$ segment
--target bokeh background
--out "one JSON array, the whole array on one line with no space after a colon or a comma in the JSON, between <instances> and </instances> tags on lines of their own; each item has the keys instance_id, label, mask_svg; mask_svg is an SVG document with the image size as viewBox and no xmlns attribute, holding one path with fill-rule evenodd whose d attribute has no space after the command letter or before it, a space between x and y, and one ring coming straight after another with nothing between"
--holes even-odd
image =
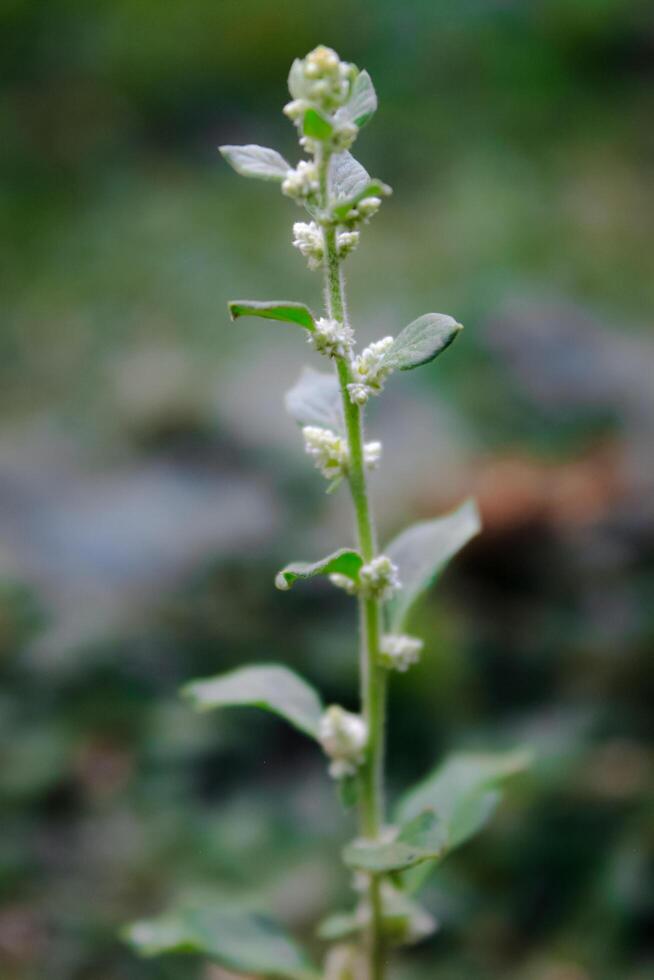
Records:
<instances>
[{"instance_id":1,"label":"bokeh background","mask_svg":"<svg viewBox=\"0 0 654 980\"><path fill-rule=\"evenodd\" d=\"M349 262L351 310L365 340L392 333L426 309L452 313L468 327L452 350L431 367L396 379L370 411L370 432L383 437L387 462L373 483L383 536L477 494L487 530L457 559L413 624L428 640L423 663L392 685L389 763L393 793L408 785L450 748L532 744L538 757L531 774L516 780L490 829L445 864L424 897L442 925L438 936L397 960L397 980L650 980L654 977L652 736L654 603L654 342L653 335L654 11L635 0L295 0L5 0L0 10L2 120L0 394L0 977L9 980L220 980L221 972L194 960L140 962L116 938L124 921L157 911L184 889L253 895L310 943L315 920L349 896L334 850L352 833L314 748L280 722L251 710L195 718L176 696L182 681L262 659L295 665L331 699L354 707L353 610L341 593L319 586L278 594L271 581L280 564L350 542L346 495L326 497L281 401L309 353L292 328L226 319L228 297L291 298L317 305L319 285L290 246L290 224L302 215L274 187L237 178L217 156L218 143L260 142L296 159L293 129L281 114L289 63L321 41L372 72L382 107L356 146L361 162L396 189Z\"/></svg>"}]
</instances>

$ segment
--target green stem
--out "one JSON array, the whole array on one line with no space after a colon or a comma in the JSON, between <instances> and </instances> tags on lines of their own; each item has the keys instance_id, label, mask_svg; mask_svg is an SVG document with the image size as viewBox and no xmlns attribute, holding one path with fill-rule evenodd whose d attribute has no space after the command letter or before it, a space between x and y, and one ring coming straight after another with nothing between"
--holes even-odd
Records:
<instances>
[{"instance_id":1,"label":"green stem","mask_svg":"<svg viewBox=\"0 0 654 980\"><path fill-rule=\"evenodd\" d=\"M386 671L378 666L381 625L380 603L375 599L359 597L360 631L360 666L362 713L369 730L366 758L360 772L360 832L369 839L378 839L384 821L384 776ZM359 550L365 562L370 562L376 553L376 538L367 487L364 459L363 413L361 407L351 402L347 388L352 379L349 363L345 358L338 358L337 365L350 458L348 475L355 515ZM336 231L333 225L327 223L324 228L325 246L325 298L328 316L341 322L347 321L343 275L337 252ZM385 971L382 931L381 877L373 875L370 879L369 896L371 919L368 938L369 980L383 980ZM321 167L321 187L323 202L327 199L326 177L328 160L324 160Z\"/></svg>"}]
</instances>

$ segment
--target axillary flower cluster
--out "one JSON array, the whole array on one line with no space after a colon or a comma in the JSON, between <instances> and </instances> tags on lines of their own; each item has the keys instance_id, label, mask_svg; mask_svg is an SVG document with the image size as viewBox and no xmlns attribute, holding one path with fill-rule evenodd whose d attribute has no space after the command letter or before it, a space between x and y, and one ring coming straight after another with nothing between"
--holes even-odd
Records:
<instances>
[{"instance_id":1,"label":"axillary flower cluster","mask_svg":"<svg viewBox=\"0 0 654 980\"><path fill-rule=\"evenodd\" d=\"M307 212L306 220L295 222L291 241L310 267L323 275L325 310L319 315L296 301L230 301L232 320L251 315L304 330L313 353L326 362L326 372L307 367L286 396L286 408L300 426L305 450L333 492L343 483L350 491L356 535L356 546L342 547L315 562L291 562L276 575L275 585L286 592L297 582L320 576L357 601L360 627L358 649L359 703L353 711L338 705L325 706L316 688L282 664L254 664L185 685L183 694L196 710L221 709L231 705L251 705L272 711L321 746L345 807L358 809L358 835L341 853L353 880L354 908L325 918L317 935L330 944L321 969L276 925L224 900L199 908L183 905L159 919L132 925L127 938L145 955L178 950L201 952L231 972L283 980L385 980L390 948L416 943L435 929L433 917L416 902L415 893L442 857L482 827L498 797L497 784L523 764L516 753L458 753L449 758L395 803L392 825L387 822L384 776L386 692L391 672L403 673L419 661L424 642L405 630L414 605L457 551L480 530L474 501L466 501L451 513L415 523L379 549L367 484L368 472L381 462L381 442L364 438L364 411L371 396L379 396L392 373L411 370L434 360L451 344L462 328L450 315L424 313L393 336L384 336L359 351L347 310L343 269L347 256L359 245L363 229L391 192L383 182L372 177L350 152L356 137L375 112L378 101L369 74L340 59L332 49L321 46L293 63L288 80L291 100L283 110L296 127L305 158L293 167L275 150L254 145L220 147L225 158L238 173L274 183Z\"/></svg>"}]
</instances>

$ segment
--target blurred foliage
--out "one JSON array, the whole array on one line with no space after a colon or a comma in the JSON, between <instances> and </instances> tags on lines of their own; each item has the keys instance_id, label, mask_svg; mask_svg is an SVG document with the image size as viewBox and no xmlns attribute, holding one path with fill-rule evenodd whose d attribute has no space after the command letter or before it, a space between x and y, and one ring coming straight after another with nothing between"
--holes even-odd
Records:
<instances>
[{"instance_id":1,"label":"blurred foliage","mask_svg":"<svg viewBox=\"0 0 654 980\"><path fill-rule=\"evenodd\" d=\"M217 144L261 141L293 157L294 132L280 113L291 59L323 40L371 72L381 99L380 113L361 140L361 159L397 191L351 261L351 304L366 336L392 332L428 308L450 312L468 326L457 346L413 386L400 379L386 416L372 414L384 435L389 470L377 482L385 534L416 516L431 516L473 487L480 497L488 532L467 550L413 625L429 642L423 665L392 685L390 763L394 793L422 775L444 749L532 742L540 759L531 775L519 781L489 831L446 864L426 895L441 933L398 964L397 980L647 980L654 977L652 785L654 570L652 342L645 330L654 300L651 270L654 20L645 0L381 0L376 1L200 0L6 0L0 9L3 320L0 325L0 673L0 975L7 980L218 980L201 963L137 961L116 937L123 921L157 911L177 892L234 888L257 897L306 938L324 911L348 900L348 883L332 856L350 833L314 748L280 723L246 710L199 719L176 699L181 682L257 659L286 661L350 708L354 677L351 611L342 597L316 585L283 597L272 590L272 573L289 559L321 553L344 515L305 466L279 403L304 357L291 336L257 324L229 325L224 309L229 296L284 296L316 304L316 287L289 246L290 205L269 188L237 180L217 158Z\"/></svg>"}]
</instances>

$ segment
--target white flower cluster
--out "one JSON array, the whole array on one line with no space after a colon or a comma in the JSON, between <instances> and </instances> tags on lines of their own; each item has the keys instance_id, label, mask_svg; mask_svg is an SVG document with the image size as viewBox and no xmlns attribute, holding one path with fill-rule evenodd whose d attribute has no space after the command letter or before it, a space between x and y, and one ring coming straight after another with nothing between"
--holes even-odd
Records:
<instances>
[{"instance_id":1,"label":"white flower cluster","mask_svg":"<svg viewBox=\"0 0 654 980\"><path fill-rule=\"evenodd\" d=\"M351 209L346 213L346 222L362 222L367 223L377 212L381 206L382 202L381 198L377 196L370 196L362 199Z\"/></svg>"},{"instance_id":2,"label":"white flower cluster","mask_svg":"<svg viewBox=\"0 0 654 980\"><path fill-rule=\"evenodd\" d=\"M382 602L390 600L401 587L398 568L386 555L380 555L361 567L359 574L359 590L366 598L374 598Z\"/></svg>"},{"instance_id":3,"label":"white flower cluster","mask_svg":"<svg viewBox=\"0 0 654 980\"><path fill-rule=\"evenodd\" d=\"M422 639L405 634L384 634L381 639L379 662L383 667L401 672L406 672L410 666L418 662L424 645Z\"/></svg>"},{"instance_id":4,"label":"white flower cluster","mask_svg":"<svg viewBox=\"0 0 654 980\"><path fill-rule=\"evenodd\" d=\"M303 59L294 64L289 82L294 100L285 106L284 111L293 121L302 116L308 105L313 105L327 112L335 111L346 102L349 96L352 82L356 76L357 71L355 66L341 60L334 50L320 44Z\"/></svg>"},{"instance_id":5,"label":"white flower cluster","mask_svg":"<svg viewBox=\"0 0 654 980\"><path fill-rule=\"evenodd\" d=\"M324 240L322 231L315 221L309 222L296 222L293 226L293 238L292 243L307 260L309 269L315 270L319 268L324 258Z\"/></svg>"},{"instance_id":6,"label":"white flower cluster","mask_svg":"<svg viewBox=\"0 0 654 980\"><path fill-rule=\"evenodd\" d=\"M324 257L324 237L321 229L315 221L309 222L295 222L293 226L293 236L292 243L308 261L308 267L312 270L318 269L322 264ZM337 231L336 238L336 245L339 258L344 258L358 246L360 235L358 231L345 231Z\"/></svg>"},{"instance_id":7,"label":"white flower cluster","mask_svg":"<svg viewBox=\"0 0 654 980\"><path fill-rule=\"evenodd\" d=\"M381 602L389 601L401 587L397 566L386 556L380 555L361 567L358 582L340 573L332 573L329 577L332 584L342 589L351 595L362 595L367 598L373 598Z\"/></svg>"},{"instance_id":8,"label":"white flower cluster","mask_svg":"<svg viewBox=\"0 0 654 980\"><path fill-rule=\"evenodd\" d=\"M384 359L393 343L393 339L390 335L381 340L373 343L366 348L354 360L352 364L352 375L354 380L347 386L350 399L355 404L364 405L370 396L381 392L385 380L392 371L392 367L384 365Z\"/></svg>"},{"instance_id":9,"label":"white flower cluster","mask_svg":"<svg viewBox=\"0 0 654 980\"><path fill-rule=\"evenodd\" d=\"M328 429L315 426L304 426L302 432L306 452L313 458L315 466L325 478L334 480L345 475L349 465L350 458L348 445L346 439ZM377 440L364 444L364 464L371 469L378 465L381 457L382 445Z\"/></svg>"},{"instance_id":10,"label":"white flower cluster","mask_svg":"<svg viewBox=\"0 0 654 980\"><path fill-rule=\"evenodd\" d=\"M338 779L354 774L363 761L364 753L368 738L367 727L361 716L347 711L338 705L332 705L325 711L320 720L318 737L325 754L332 760L328 770L332 777Z\"/></svg>"},{"instance_id":11,"label":"white flower cluster","mask_svg":"<svg viewBox=\"0 0 654 980\"><path fill-rule=\"evenodd\" d=\"M315 323L315 330L309 333L308 341L315 350L330 357L344 357L350 352L354 338L353 332L350 326L337 320L325 318L319 318Z\"/></svg>"},{"instance_id":12,"label":"white flower cluster","mask_svg":"<svg viewBox=\"0 0 654 980\"><path fill-rule=\"evenodd\" d=\"M318 170L314 162L301 160L295 169L290 169L282 183L281 188L283 194L295 200L299 203L303 203L318 192L319 188Z\"/></svg>"}]
</instances>

